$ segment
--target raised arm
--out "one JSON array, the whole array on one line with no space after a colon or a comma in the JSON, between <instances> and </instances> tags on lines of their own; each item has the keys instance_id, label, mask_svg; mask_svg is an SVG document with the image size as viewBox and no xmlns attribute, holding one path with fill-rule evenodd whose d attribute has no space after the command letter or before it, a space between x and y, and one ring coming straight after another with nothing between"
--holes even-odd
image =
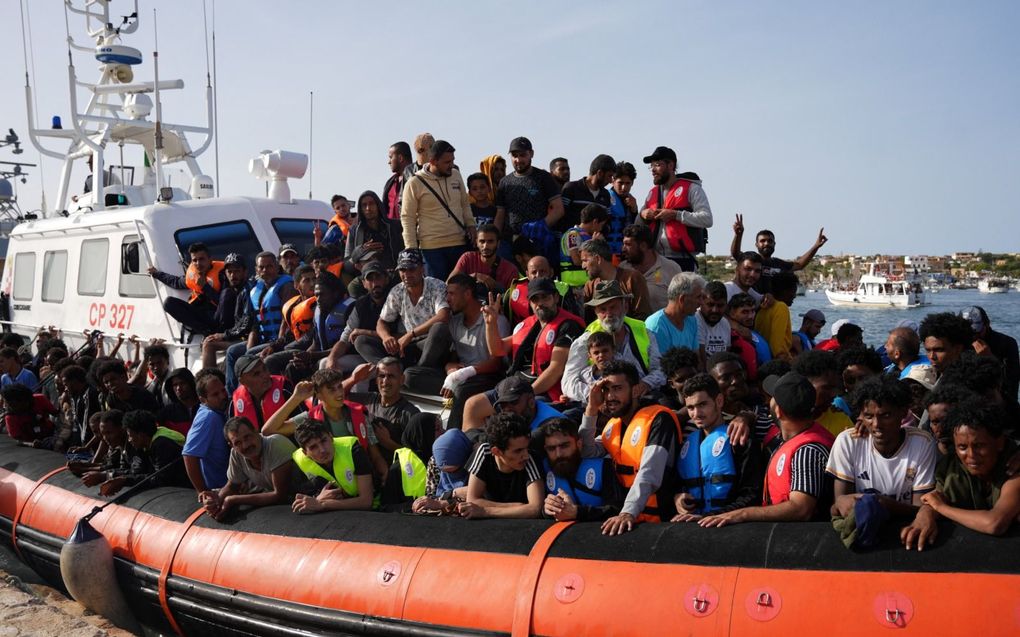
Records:
<instances>
[{"instance_id":1,"label":"raised arm","mask_svg":"<svg viewBox=\"0 0 1020 637\"><path fill-rule=\"evenodd\" d=\"M799 257L794 261L793 268L794 271L803 270L811 261L819 250L828 240L824 233L824 227L820 229L817 240L816 241L807 252Z\"/></svg>"}]
</instances>

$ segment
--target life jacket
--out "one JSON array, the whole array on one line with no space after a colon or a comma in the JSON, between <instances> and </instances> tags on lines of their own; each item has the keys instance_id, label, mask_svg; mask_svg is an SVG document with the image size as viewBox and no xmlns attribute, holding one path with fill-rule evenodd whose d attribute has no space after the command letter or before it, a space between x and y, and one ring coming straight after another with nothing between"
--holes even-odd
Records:
<instances>
[{"instance_id":1,"label":"life jacket","mask_svg":"<svg viewBox=\"0 0 1020 637\"><path fill-rule=\"evenodd\" d=\"M325 266L325 270L329 272L335 276L339 279L342 279L343 261L339 261L339 262Z\"/></svg>"},{"instance_id":2,"label":"life jacket","mask_svg":"<svg viewBox=\"0 0 1020 637\"><path fill-rule=\"evenodd\" d=\"M358 403L345 400L344 404L348 409L351 416L351 423L354 435L365 450L367 451L370 445L367 434L367 430L364 406ZM308 414L311 419L326 422L327 418L324 407L321 403L310 404L311 399L305 403L308 407Z\"/></svg>"},{"instance_id":3,"label":"life jacket","mask_svg":"<svg viewBox=\"0 0 1020 637\"><path fill-rule=\"evenodd\" d=\"M511 324L516 324L530 316L532 312L528 298L527 290L529 281L527 278L521 278L514 282L505 294L504 303L506 310L506 315ZM568 294L571 290L570 286L559 280L554 280L554 284L561 297L560 305L563 307Z\"/></svg>"},{"instance_id":4,"label":"life jacket","mask_svg":"<svg viewBox=\"0 0 1020 637\"><path fill-rule=\"evenodd\" d=\"M343 219L338 214L334 214L328 223L327 228L327 232L330 227L337 226L345 239L348 236L350 228L350 222Z\"/></svg>"},{"instance_id":5,"label":"life jacket","mask_svg":"<svg viewBox=\"0 0 1020 637\"><path fill-rule=\"evenodd\" d=\"M798 330L793 332L792 334L799 339L802 347L802 351L811 351L814 347L811 340L807 335L802 332Z\"/></svg>"},{"instance_id":6,"label":"life jacket","mask_svg":"<svg viewBox=\"0 0 1020 637\"><path fill-rule=\"evenodd\" d=\"M840 346L838 340L834 337L823 340L817 343L813 348L814 349L825 351L838 351Z\"/></svg>"},{"instance_id":7,"label":"life jacket","mask_svg":"<svg viewBox=\"0 0 1020 637\"><path fill-rule=\"evenodd\" d=\"M609 210L609 221L604 228L603 232L613 254L618 257L622 252L623 229L631 222L631 214L622 198L610 187L609 192L611 203Z\"/></svg>"},{"instance_id":8,"label":"life jacket","mask_svg":"<svg viewBox=\"0 0 1020 637\"><path fill-rule=\"evenodd\" d=\"M317 302L317 297L313 296L306 299L302 298L299 294L284 302L282 310L283 318L284 322L288 325L296 341L313 328L313 320L314 312Z\"/></svg>"},{"instance_id":9,"label":"life jacket","mask_svg":"<svg viewBox=\"0 0 1020 637\"><path fill-rule=\"evenodd\" d=\"M560 259L561 273L560 278L563 282L572 287L583 287L588 280L588 274L583 268L573 263L568 245L568 240L571 232L576 230L580 235L582 243L590 239L591 235L578 226L575 226L562 235L560 242Z\"/></svg>"},{"instance_id":10,"label":"life jacket","mask_svg":"<svg viewBox=\"0 0 1020 637\"><path fill-rule=\"evenodd\" d=\"M402 491L405 497L414 498L425 496L426 487L426 466L415 452L408 447L398 448L394 453L394 461L400 467Z\"/></svg>"},{"instance_id":11,"label":"life jacket","mask_svg":"<svg viewBox=\"0 0 1020 637\"><path fill-rule=\"evenodd\" d=\"M790 500L791 475L790 466L795 452L805 445L812 443L818 443L823 445L827 448L831 448L834 441L833 435L817 423L813 423L808 429L783 442L771 456L766 473L763 500L763 506L778 504ZM766 443L775 437L776 433L770 430L770 435L766 437Z\"/></svg>"},{"instance_id":12,"label":"life jacket","mask_svg":"<svg viewBox=\"0 0 1020 637\"><path fill-rule=\"evenodd\" d=\"M649 357L649 351L650 339L648 335L648 330L644 322L625 315L624 322L629 328L629 336L632 351L636 351L639 355L639 361L642 365L642 370L644 374L648 373L650 364ZM588 333L603 332L605 331L598 319L589 324L585 330Z\"/></svg>"},{"instance_id":13,"label":"life jacket","mask_svg":"<svg viewBox=\"0 0 1020 637\"><path fill-rule=\"evenodd\" d=\"M547 458L543 465L545 472L547 493L555 495L560 488L567 493L576 504L590 506L600 506L604 503L601 495L603 475L604 458L583 458L574 477L570 478L561 477L553 472Z\"/></svg>"},{"instance_id":14,"label":"life jacket","mask_svg":"<svg viewBox=\"0 0 1020 637\"><path fill-rule=\"evenodd\" d=\"M185 277L185 283L187 287L191 292L188 302L194 303L204 296L204 289L205 285L210 285L217 294L221 291L221 282L220 275L224 268L224 262L220 261L212 261L212 265L210 270L203 279L194 265L189 265ZM218 304L218 296L214 298L205 299L214 305Z\"/></svg>"},{"instance_id":15,"label":"life jacket","mask_svg":"<svg viewBox=\"0 0 1020 637\"><path fill-rule=\"evenodd\" d=\"M339 339L346 325L346 320L350 308L355 301L349 297L336 304L326 315L325 319L322 318L322 307L317 305L314 309L313 314L314 335L320 351L329 351Z\"/></svg>"},{"instance_id":16,"label":"life jacket","mask_svg":"<svg viewBox=\"0 0 1020 637\"><path fill-rule=\"evenodd\" d=\"M736 465L725 424L721 424L706 436L700 428L695 428L684 441L679 452L676 467L680 484L697 502L697 513L708 514L719 510L727 504L730 492L737 478Z\"/></svg>"},{"instance_id":17,"label":"life jacket","mask_svg":"<svg viewBox=\"0 0 1020 637\"><path fill-rule=\"evenodd\" d=\"M675 252L693 255L706 249L707 235L704 229L689 227L675 219L670 219L665 222L665 234L670 248ZM695 182L679 177L668 193L663 195L659 186L654 186L650 191L645 203L645 208L660 209L667 209L681 211L692 211L689 199L690 185ZM657 236L659 221L653 221L648 224L654 236Z\"/></svg>"},{"instance_id":18,"label":"life jacket","mask_svg":"<svg viewBox=\"0 0 1020 637\"><path fill-rule=\"evenodd\" d=\"M161 426L157 426L156 430L151 439L150 444L159 438L166 438L183 447L185 443L186 437L179 432L169 428Z\"/></svg>"},{"instance_id":19,"label":"life jacket","mask_svg":"<svg viewBox=\"0 0 1020 637\"><path fill-rule=\"evenodd\" d=\"M257 327L260 343L269 343L275 341L278 336L283 317L282 308L285 300L280 295L280 289L286 284L292 282L292 277L282 273L273 284L267 288L266 283L260 278L250 292L252 305L257 314Z\"/></svg>"},{"instance_id":20,"label":"life jacket","mask_svg":"<svg viewBox=\"0 0 1020 637\"><path fill-rule=\"evenodd\" d=\"M559 254L559 238L555 232L549 228L544 219L540 219L535 221L525 223L521 228L521 235L525 237L531 241L535 248L537 255L545 256L549 260L550 264L558 262Z\"/></svg>"},{"instance_id":21,"label":"life jacket","mask_svg":"<svg viewBox=\"0 0 1020 637\"><path fill-rule=\"evenodd\" d=\"M553 320L541 327L536 315L530 316L516 326L511 338L512 354L512 359L516 359L521 346L537 325L540 331L535 338L530 371L532 375L539 376L550 363L557 331L565 321L572 321L583 327L583 319L561 309ZM560 380L547 392L550 400L557 403L562 395Z\"/></svg>"},{"instance_id":22,"label":"life jacket","mask_svg":"<svg viewBox=\"0 0 1020 637\"><path fill-rule=\"evenodd\" d=\"M751 341L755 349L758 366L760 366L772 360L772 356L771 349L766 339L759 333L751 329Z\"/></svg>"},{"instance_id":23,"label":"life jacket","mask_svg":"<svg viewBox=\"0 0 1020 637\"><path fill-rule=\"evenodd\" d=\"M256 407L256 401L246 387L242 383L234 392L232 398L235 416L246 418L260 430L268 419L279 410L287 400L284 389L286 380L283 376L272 375L270 388L266 391L261 400L261 409Z\"/></svg>"},{"instance_id":24,"label":"life jacket","mask_svg":"<svg viewBox=\"0 0 1020 637\"><path fill-rule=\"evenodd\" d=\"M602 443L608 454L614 460L617 477L621 484L629 489L633 484L641 465L641 461L653 419L661 413L666 413L671 418L676 429L678 440L682 439L682 433L678 419L673 411L661 405L653 405L639 409L624 429L620 418L613 418L607 424L602 433ZM649 498L642 513L637 517L639 521L660 522L661 518L656 494L653 493Z\"/></svg>"},{"instance_id":25,"label":"life jacket","mask_svg":"<svg viewBox=\"0 0 1020 637\"><path fill-rule=\"evenodd\" d=\"M331 474L320 465L305 454L302 449L296 449L292 454L292 459L308 478L320 477L337 484L348 497L357 497L359 493L352 450L354 445L358 443L357 439L352 436L332 438L334 451Z\"/></svg>"}]
</instances>

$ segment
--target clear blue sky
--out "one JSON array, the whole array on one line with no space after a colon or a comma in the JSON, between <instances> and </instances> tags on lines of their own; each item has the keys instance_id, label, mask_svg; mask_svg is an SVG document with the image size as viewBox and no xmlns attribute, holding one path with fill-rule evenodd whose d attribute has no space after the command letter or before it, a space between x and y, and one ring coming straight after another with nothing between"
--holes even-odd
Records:
<instances>
[{"instance_id":1,"label":"clear blue sky","mask_svg":"<svg viewBox=\"0 0 1020 637\"><path fill-rule=\"evenodd\" d=\"M640 158L662 143L678 151L681 169L700 173L716 218L708 252L727 253L734 213L743 212L749 233L766 226L778 233L778 254L790 257L804 251L822 225L831 239L823 252L938 254L959 250L1017 251L1016 214L1020 197L1020 74L1019 4L1010 2L765 3L653 2L398 3L225 1L216 2L220 113L221 193L261 194L264 186L247 175L247 160L266 148L308 151L308 91L315 91L313 182L316 199L383 187L387 145L427 130L454 143L462 173L474 172L482 156L506 152L510 138L524 134L533 141L539 166L558 154L569 158L575 178L585 173L592 158L603 151L639 165L635 191L642 197L651 184ZM165 120L202 123L205 68L201 1L159 2L161 78L183 77L186 91L164 97ZM31 7L40 116L67 115L64 21L60 2L32 2ZM13 127L27 142L17 1L5 0L0 13L7 34L2 44L0 128ZM142 29L124 42L146 52L146 63L135 75L151 80L152 1L141 2ZM20 190L25 209L39 206L39 172ZM45 178L50 203L56 191L57 163L47 160ZM80 79L93 81L96 66L77 56ZM291 185L295 195L307 196L308 178ZM213 175L212 151L200 158L206 172ZM36 162L34 149L20 158Z\"/></svg>"}]
</instances>

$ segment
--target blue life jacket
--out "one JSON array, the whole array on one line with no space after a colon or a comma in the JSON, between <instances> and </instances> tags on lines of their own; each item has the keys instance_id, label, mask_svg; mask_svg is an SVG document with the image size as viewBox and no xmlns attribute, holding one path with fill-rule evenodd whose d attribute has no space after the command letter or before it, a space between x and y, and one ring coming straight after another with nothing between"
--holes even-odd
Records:
<instances>
[{"instance_id":1,"label":"blue life jacket","mask_svg":"<svg viewBox=\"0 0 1020 637\"><path fill-rule=\"evenodd\" d=\"M521 230L521 234L532 242L536 250L537 255L544 256L549 260L550 264L555 264L559 263L560 251L560 244L559 235L548 227L544 219L539 220L523 224Z\"/></svg>"},{"instance_id":2,"label":"blue life jacket","mask_svg":"<svg viewBox=\"0 0 1020 637\"><path fill-rule=\"evenodd\" d=\"M814 349L814 345L811 339L807 335L800 331L794 331L792 334L800 339L803 351L809 351Z\"/></svg>"},{"instance_id":3,"label":"blue life jacket","mask_svg":"<svg viewBox=\"0 0 1020 637\"><path fill-rule=\"evenodd\" d=\"M252 306L256 313L256 322L260 343L271 343L278 337L283 318L282 311L283 303L287 300L280 297L280 289L285 285L294 281L290 275L281 274L267 291L265 282L259 278L251 291L250 295Z\"/></svg>"},{"instance_id":4,"label":"blue life jacket","mask_svg":"<svg viewBox=\"0 0 1020 637\"><path fill-rule=\"evenodd\" d=\"M354 302L352 298L348 297L335 305L323 319L321 306L317 305L314 312L313 321L315 335L320 351L328 351L339 339L346 325L346 319Z\"/></svg>"},{"instance_id":5,"label":"blue life jacket","mask_svg":"<svg viewBox=\"0 0 1020 637\"><path fill-rule=\"evenodd\" d=\"M699 427L687 436L681 448L676 464L680 487L684 487L683 491L690 494L697 503L698 513L705 514L719 510L727 504L728 497L736 478L736 465L724 424L715 428L712 433L705 436Z\"/></svg>"},{"instance_id":6,"label":"blue life jacket","mask_svg":"<svg viewBox=\"0 0 1020 637\"><path fill-rule=\"evenodd\" d=\"M599 506L603 504L601 494L604 462L604 458L588 458L582 459L575 477L567 479L557 475L552 471L547 458L543 462L546 478L545 483L548 494L557 494L559 489L563 489L577 505Z\"/></svg>"},{"instance_id":7,"label":"blue life jacket","mask_svg":"<svg viewBox=\"0 0 1020 637\"><path fill-rule=\"evenodd\" d=\"M751 329L751 341L754 346L756 355L757 363L759 366L772 360L772 355L770 347L766 339L759 333Z\"/></svg>"},{"instance_id":8,"label":"blue life jacket","mask_svg":"<svg viewBox=\"0 0 1020 637\"><path fill-rule=\"evenodd\" d=\"M608 243L613 254L622 254L622 249L623 229L633 221L630 217L630 213L625 204L623 199L610 187L609 192L611 203L609 210L609 221L604 228L603 233Z\"/></svg>"}]
</instances>

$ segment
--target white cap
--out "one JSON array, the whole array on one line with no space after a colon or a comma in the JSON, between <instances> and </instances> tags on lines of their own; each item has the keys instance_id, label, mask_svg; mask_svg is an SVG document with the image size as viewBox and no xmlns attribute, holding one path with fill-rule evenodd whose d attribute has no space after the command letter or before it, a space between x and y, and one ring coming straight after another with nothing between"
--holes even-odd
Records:
<instances>
[{"instance_id":1,"label":"white cap","mask_svg":"<svg viewBox=\"0 0 1020 637\"><path fill-rule=\"evenodd\" d=\"M831 337L835 338L839 330L842 326L851 322L849 319L842 318L834 322L831 326Z\"/></svg>"}]
</instances>

